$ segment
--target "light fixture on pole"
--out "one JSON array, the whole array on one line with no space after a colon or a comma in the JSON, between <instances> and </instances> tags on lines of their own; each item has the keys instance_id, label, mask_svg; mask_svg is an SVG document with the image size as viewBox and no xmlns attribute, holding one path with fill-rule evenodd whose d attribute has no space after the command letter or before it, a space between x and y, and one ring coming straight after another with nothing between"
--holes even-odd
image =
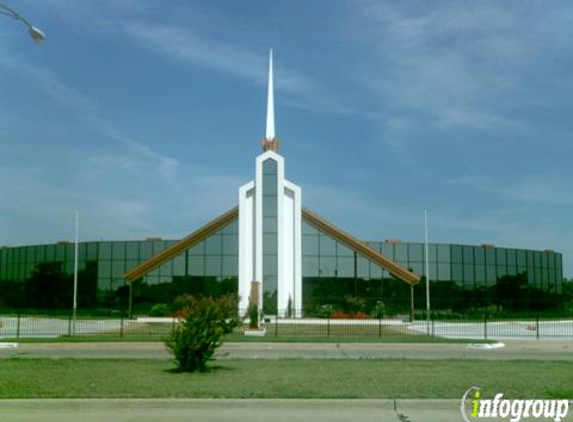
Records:
<instances>
[{"instance_id":1,"label":"light fixture on pole","mask_svg":"<svg viewBox=\"0 0 573 422\"><path fill-rule=\"evenodd\" d=\"M428 234L428 225L427 210L424 206L424 223L425 233L424 237L425 251L425 265L426 287L426 310L427 330L427 334L430 335L430 292L429 261L429 257Z\"/></svg>"},{"instance_id":2,"label":"light fixture on pole","mask_svg":"<svg viewBox=\"0 0 573 422\"><path fill-rule=\"evenodd\" d=\"M27 27L30 37L37 43L44 41L46 37L44 32L30 23L22 16L4 4L0 3L0 14L3 14L23 23Z\"/></svg>"}]
</instances>

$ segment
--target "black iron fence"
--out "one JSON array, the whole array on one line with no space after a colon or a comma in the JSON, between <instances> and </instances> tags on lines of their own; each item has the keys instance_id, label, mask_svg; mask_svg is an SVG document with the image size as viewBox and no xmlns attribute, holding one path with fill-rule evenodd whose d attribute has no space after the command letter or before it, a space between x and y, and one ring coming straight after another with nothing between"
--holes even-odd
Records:
<instances>
[{"instance_id":1,"label":"black iron fence","mask_svg":"<svg viewBox=\"0 0 573 422\"><path fill-rule=\"evenodd\" d=\"M289 317L261 316L257 325L247 319L226 340L235 341L251 339L265 341L279 340L321 341L433 341L441 339L450 340L573 339L573 313L508 315L484 312L467 315L458 315L435 313L428 318L422 312L411 322L409 316L382 317L374 318L359 314L330 314L313 317ZM145 315L136 315L129 319L125 313L117 312L106 315L96 315L79 311L75 316L71 313L10 312L0 314L0 341L8 339L41 338L76 338L152 340L159 340L169 335L181 321L175 316L160 317Z\"/></svg>"}]
</instances>

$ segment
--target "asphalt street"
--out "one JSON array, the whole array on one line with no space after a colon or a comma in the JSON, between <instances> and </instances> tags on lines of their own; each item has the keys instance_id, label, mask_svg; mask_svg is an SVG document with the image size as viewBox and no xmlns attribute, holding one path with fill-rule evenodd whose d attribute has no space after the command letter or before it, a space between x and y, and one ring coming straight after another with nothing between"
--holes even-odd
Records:
<instances>
[{"instance_id":1,"label":"asphalt street","mask_svg":"<svg viewBox=\"0 0 573 422\"><path fill-rule=\"evenodd\" d=\"M324 359L382 359L386 358L403 359L481 359L504 360L526 359L541 360L573 360L573 341L569 340L562 341L544 340L534 341L524 340L522 341L506 341L504 347L493 349L474 349L463 343L284 343L264 342L226 343L218 350L217 358L250 359L311 358ZM83 359L96 358L107 359L111 358L152 359L171 359L168 352L162 342L151 342L49 343L20 343L15 347L0 347L0 358L18 357L23 358L78 358Z\"/></svg>"}]
</instances>

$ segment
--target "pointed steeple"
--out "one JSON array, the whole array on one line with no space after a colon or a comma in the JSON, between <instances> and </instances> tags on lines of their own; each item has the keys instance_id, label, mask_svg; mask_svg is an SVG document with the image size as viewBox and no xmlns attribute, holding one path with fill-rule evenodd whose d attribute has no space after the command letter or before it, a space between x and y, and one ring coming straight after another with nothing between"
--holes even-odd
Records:
<instances>
[{"instance_id":1,"label":"pointed steeple","mask_svg":"<svg viewBox=\"0 0 573 422\"><path fill-rule=\"evenodd\" d=\"M276 138L275 133L274 97L273 70L273 50L270 48L269 62L268 85L267 107L266 126L266 135L261 141L261 145L264 151L271 150L276 152L280 145L280 141Z\"/></svg>"},{"instance_id":2,"label":"pointed steeple","mask_svg":"<svg viewBox=\"0 0 573 422\"><path fill-rule=\"evenodd\" d=\"M268 88L267 107L266 134L266 139L270 141L275 138L275 132L274 109L274 99L273 76L273 51L271 48L269 59Z\"/></svg>"}]
</instances>

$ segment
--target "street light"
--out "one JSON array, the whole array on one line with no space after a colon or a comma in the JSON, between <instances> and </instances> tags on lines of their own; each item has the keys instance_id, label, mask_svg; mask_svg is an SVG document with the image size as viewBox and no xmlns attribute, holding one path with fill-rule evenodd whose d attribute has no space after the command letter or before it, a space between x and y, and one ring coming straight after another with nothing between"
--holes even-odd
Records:
<instances>
[{"instance_id":1,"label":"street light","mask_svg":"<svg viewBox=\"0 0 573 422\"><path fill-rule=\"evenodd\" d=\"M23 23L27 28L30 36L37 44L45 40L45 35L43 31L29 23L25 18L4 4L0 3L0 14L3 14Z\"/></svg>"}]
</instances>

